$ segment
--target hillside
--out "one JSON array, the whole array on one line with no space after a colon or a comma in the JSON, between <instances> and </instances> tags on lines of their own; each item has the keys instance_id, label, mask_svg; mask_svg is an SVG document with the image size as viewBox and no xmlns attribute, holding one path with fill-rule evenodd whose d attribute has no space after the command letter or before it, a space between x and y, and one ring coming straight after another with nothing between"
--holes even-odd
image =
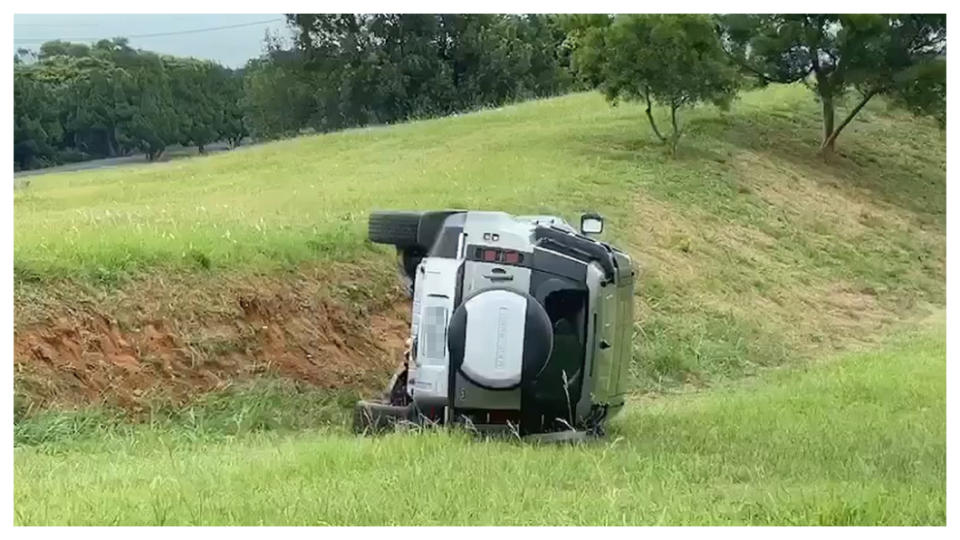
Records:
<instances>
[{"instance_id":1,"label":"hillside","mask_svg":"<svg viewBox=\"0 0 960 540\"><path fill-rule=\"evenodd\" d=\"M41 176L15 191L15 369L20 414L48 407L106 403L137 412L251 379L282 377L328 388L371 388L393 365L405 332L405 302L394 284L392 253L363 241L365 217L371 209L453 207L561 214L572 220L582 210L597 210L608 216L607 238L628 248L641 266L634 371L638 389L651 390L708 382L877 340L892 328L919 320L945 302L945 136L934 126L872 102L839 141L840 156L828 164L816 158L819 110L803 87L774 87L745 94L728 113L702 107L685 115L687 134L675 159L652 142L641 107L610 107L596 94L578 94L455 117L293 139L234 152L155 165Z\"/></svg>"},{"instance_id":2,"label":"hillside","mask_svg":"<svg viewBox=\"0 0 960 540\"><path fill-rule=\"evenodd\" d=\"M613 422L610 440L576 447L540 446L509 441L475 440L461 433L435 432L360 438L327 428L290 434L256 433L223 438L188 424L165 428L145 427L126 433L94 431L99 437L15 449L14 487L15 525L500 525L945 525L946 445L945 337L942 314L927 322L928 329L884 344L881 351L842 356L812 367L778 370L707 392L641 402Z\"/></svg>"}]
</instances>

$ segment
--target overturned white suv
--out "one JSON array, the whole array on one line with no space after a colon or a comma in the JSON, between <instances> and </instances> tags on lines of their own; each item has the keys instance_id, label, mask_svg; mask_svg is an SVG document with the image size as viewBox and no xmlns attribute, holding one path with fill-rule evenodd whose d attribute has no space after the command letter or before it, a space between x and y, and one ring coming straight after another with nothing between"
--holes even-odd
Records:
<instances>
[{"instance_id":1,"label":"overturned white suv","mask_svg":"<svg viewBox=\"0 0 960 540\"><path fill-rule=\"evenodd\" d=\"M402 421L423 424L462 423L479 430L512 430L521 435L561 433L602 434L604 422L622 407L632 353L634 272L629 255L591 237L602 232L604 220L597 214L584 214L579 232L557 216L514 216L501 212L444 210L419 212L377 211L369 216L369 240L396 246L402 274L413 296L410 349L381 401L361 401L356 406L354 427L358 431L376 430Z\"/></svg>"}]
</instances>

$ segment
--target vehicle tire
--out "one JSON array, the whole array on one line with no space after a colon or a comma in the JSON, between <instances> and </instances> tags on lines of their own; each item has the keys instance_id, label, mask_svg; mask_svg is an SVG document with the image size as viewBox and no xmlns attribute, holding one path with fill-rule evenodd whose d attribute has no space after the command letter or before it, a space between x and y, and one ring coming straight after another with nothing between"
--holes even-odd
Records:
<instances>
[{"instance_id":1,"label":"vehicle tire","mask_svg":"<svg viewBox=\"0 0 960 540\"><path fill-rule=\"evenodd\" d=\"M402 248L417 247L419 225L423 212L411 211L375 211L370 214L368 222L368 239L374 243L389 244Z\"/></svg>"},{"instance_id":2,"label":"vehicle tire","mask_svg":"<svg viewBox=\"0 0 960 540\"><path fill-rule=\"evenodd\" d=\"M412 408L410 405L404 406L395 406L382 403L366 401L358 401L354 408L353 428L355 433L361 434L370 433L378 433L388 430L401 423L410 421Z\"/></svg>"}]
</instances>

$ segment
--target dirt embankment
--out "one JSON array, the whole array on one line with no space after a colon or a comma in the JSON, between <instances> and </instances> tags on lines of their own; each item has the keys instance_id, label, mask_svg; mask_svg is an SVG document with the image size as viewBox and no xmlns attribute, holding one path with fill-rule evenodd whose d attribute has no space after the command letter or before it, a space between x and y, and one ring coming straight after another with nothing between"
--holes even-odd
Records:
<instances>
[{"instance_id":1,"label":"dirt embankment","mask_svg":"<svg viewBox=\"0 0 960 540\"><path fill-rule=\"evenodd\" d=\"M18 289L15 298L14 365L17 397L30 408L83 406L102 403L136 411L158 401L181 403L196 395L260 376L287 377L322 387L370 390L381 386L402 355L403 343L409 331L409 306L398 288L376 287L349 277L364 274L356 268L337 268L334 280L328 268L272 276L215 277L211 276L147 277L109 292L68 282Z\"/></svg>"}]
</instances>

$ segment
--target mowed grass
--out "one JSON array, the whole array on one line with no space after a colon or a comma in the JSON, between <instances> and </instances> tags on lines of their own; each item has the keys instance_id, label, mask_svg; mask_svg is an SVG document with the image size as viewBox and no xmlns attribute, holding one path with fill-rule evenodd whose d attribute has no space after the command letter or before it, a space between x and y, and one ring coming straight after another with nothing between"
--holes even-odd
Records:
<instances>
[{"instance_id":1,"label":"mowed grass","mask_svg":"<svg viewBox=\"0 0 960 540\"><path fill-rule=\"evenodd\" d=\"M534 212L562 212L571 217L613 194L627 190L622 176L604 174L577 148L580 138L625 128L626 120L597 96L581 95L455 117L293 139L209 157L171 163L42 176L15 194L15 262L17 277L28 282L67 276L107 281L149 270L228 268L274 269L309 261L352 258L363 254L366 218L371 209L463 208ZM584 183L596 192L586 200L568 193ZM605 205L611 208L624 201L613 199Z\"/></svg>"},{"instance_id":2,"label":"mowed grass","mask_svg":"<svg viewBox=\"0 0 960 540\"><path fill-rule=\"evenodd\" d=\"M500 440L476 440L467 435L438 431L358 438L335 429L287 434L265 432L233 437L196 436L185 424L15 448L14 523L22 525L127 524L131 525L218 524L322 525L695 524L941 525L945 524L945 332L941 321L875 351L850 354L805 367L778 370L707 392L633 401L606 440L579 446L540 446Z\"/></svg>"},{"instance_id":3,"label":"mowed grass","mask_svg":"<svg viewBox=\"0 0 960 540\"><path fill-rule=\"evenodd\" d=\"M365 242L365 216L376 208L421 209L449 207L560 214L575 222L579 211L598 210L608 218L604 238L630 251L639 269L633 367L637 395L606 441L580 447L542 447L441 432L357 439L343 430L344 403L354 399L349 390L333 395L285 382L207 396L179 410L152 409L143 424L112 411L36 411L29 396L18 398L15 431L15 521L23 524L944 524L945 416L944 332L941 323L923 319L945 303L945 146L943 134L931 123L872 102L838 141L841 154L827 163L816 157L819 106L802 86L773 86L744 94L728 113L704 106L684 113L685 135L675 158L653 141L642 109L632 104L611 107L597 94L579 94L442 119L293 139L224 154L169 163L33 177L15 190L15 313L17 324L37 325L69 314L78 301L108 316L135 319L140 277L173 298L212 296L184 285L268 273L272 279L296 279L299 268L326 269L329 261L361 262L344 301L361 311L379 301L393 281L391 250ZM835 348L876 348L890 330L919 325L929 329L883 349L824 360ZM200 317L171 307L169 324ZM674 394L678 386L711 390Z\"/></svg>"},{"instance_id":4,"label":"mowed grass","mask_svg":"<svg viewBox=\"0 0 960 540\"><path fill-rule=\"evenodd\" d=\"M65 277L98 277L162 268L264 268L353 255L362 248L368 211L379 208L460 208L559 213L574 221L580 211L598 209L611 214L611 239L630 238L630 229L653 221L632 205L637 191L683 210L702 210L715 218L747 224L765 223L771 201L750 192L750 177L789 173L787 180L816 175L818 181L850 183L835 188L842 197L851 187L874 192L877 199L920 211L932 227L944 221L944 139L930 123L875 106L865 111L840 144L851 156L835 165L823 165L810 152L817 138L817 106L801 86L778 86L745 94L729 114L707 106L686 113L686 134L679 159L673 159L651 138L641 107L629 104L611 108L598 94L578 94L453 117L303 137L201 158L158 164L48 175L32 178L29 186L15 191L15 268L17 277L26 281ZM820 232L829 234L832 223L822 223Z\"/></svg>"},{"instance_id":5,"label":"mowed grass","mask_svg":"<svg viewBox=\"0 0 960 540\"><path fill-rule=\"evenodd\" d=\"M385 271L354 277L358 288L378 292L393 284L391 250L365 242L366 217L372 209L423 209L451 207L559 214L574 222L581 211L598 210L608 218L604 238L629 251L638 265L637 319L633 375L638 389L657 390L730 378L860 344L869 344L896 325L925 316L945 303L945 139L933 123L873 101L846 130L838 142L839 155L828 163L818 157L819 106L803 86L772 86L743 94L728 113L703 106L683 113L685 134L676 158L653 140L642 108L630 103L611 108L599 94L577 94L452 117L293 139L217 155L162 164L40 176L15 191L15 299L17 320L41 320L60 309L64 280L128 295L124 285L144 274L217 276L290 271L335 261L362 261Z\"/></svg>"}]
</instances>

